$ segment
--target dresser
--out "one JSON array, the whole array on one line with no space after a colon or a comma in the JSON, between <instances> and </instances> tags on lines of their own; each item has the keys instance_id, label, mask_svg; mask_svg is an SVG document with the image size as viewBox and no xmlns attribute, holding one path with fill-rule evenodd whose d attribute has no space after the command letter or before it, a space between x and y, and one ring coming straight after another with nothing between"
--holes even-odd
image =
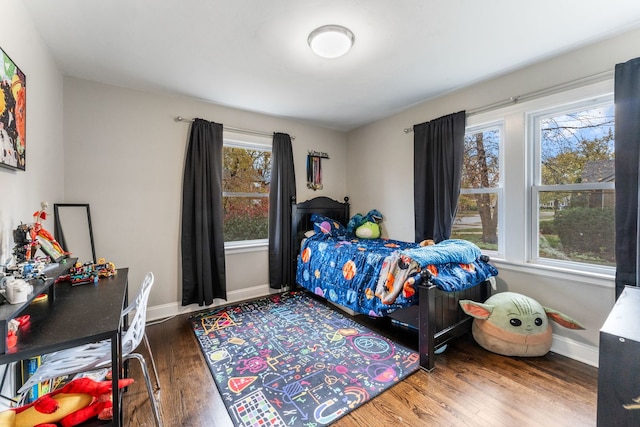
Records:
<instances>
[{"instance_id":1,"label":"dresser","mask_svg":"<svg viewBox=\"0 0 640 427\"><path fill-rule=\"evenodd\" d=\"M628 426L640 427L640 287L627 286L619 297L600 331L597 419L597 425L602 427L611 426L621 427Z\"/></svg>"}]
</instances>

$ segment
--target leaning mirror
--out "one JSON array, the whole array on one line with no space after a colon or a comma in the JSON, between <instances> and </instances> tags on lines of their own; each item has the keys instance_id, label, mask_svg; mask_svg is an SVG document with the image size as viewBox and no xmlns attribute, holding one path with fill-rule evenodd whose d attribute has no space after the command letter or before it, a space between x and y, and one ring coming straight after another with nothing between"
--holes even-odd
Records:
<instances>
[{"instance_id":1,"label":"leaning mirror","mask_svg":"<svg viewBox=\"0 0 640 427\"><path fill-rule=\"evenodd\" d=\"M78 259L80 263L91 262L95 263L96 259L89 204L54 204L55 223L54 234L56 239L65 251L71 252L70 256Z\"/></svg>"}]
</instances>

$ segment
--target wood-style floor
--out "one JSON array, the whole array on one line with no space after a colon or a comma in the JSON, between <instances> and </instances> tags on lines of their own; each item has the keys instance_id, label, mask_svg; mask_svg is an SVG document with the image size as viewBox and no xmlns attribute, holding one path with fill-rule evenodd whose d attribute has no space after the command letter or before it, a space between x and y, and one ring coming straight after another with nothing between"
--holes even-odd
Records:
<instances>
[{"instance_id":1,"label":"wood-style floor","mask_svg":"<svg viewBox=\"0 0 640 427\"><path fill-rule=\"evenodd\" d=\"M471 337L464 337L453 344L442 354L436 356L436 368L430 373L419 371L336 422L337 427L389 426L596 426L597 369L553 353L538 358L521 358L505 357L488 352L477 345ZM232 426L229 416L219 397L217 389L191 328L186 314L146 328L160 376L160 404L165 427L183 426L198 427ZM132 360L129 374L136 380L124 396L124 419L127 426L154 426L153 417L142 375L136 362ZM398 328L389 332L395 337L400 337L405 345L412 346L413 334L408 336ZM387 328L387 324L373 323L373 328ZM146 358L146 353L141 346L140 350Z\"/></svg>"}]
</instances>

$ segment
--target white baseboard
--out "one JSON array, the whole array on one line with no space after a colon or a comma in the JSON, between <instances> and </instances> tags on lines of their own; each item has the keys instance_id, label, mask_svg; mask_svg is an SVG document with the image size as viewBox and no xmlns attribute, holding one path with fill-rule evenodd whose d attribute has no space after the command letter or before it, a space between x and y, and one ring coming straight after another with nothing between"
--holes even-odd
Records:
<instances>
[{"instance_id":1,"label":"white baseboard","mask_svg":"<svg viewBox=\"0 0 640 427\"><path fill-rule=\"evenodd\" d=\"M187 313L199 311L209 308L217 307L250 299L269 295L274 292L268 285L262 285L249 288L227 292L228 300L218 299L214 300L214 303L208 306L200 306L193 304L186 306L182 306L177 302L155 306L148 307L147 312L147 321L152 322L163 319L168 318Z\"/></svg>"},{"instance_id":2,"label":"white baseboard","mask_svg":"<svg viewBox=\"0 0 640 427\"><path fill-rule=\"evenodd\" d=\"M147 320L151 322L187 313L194 312L255 298L266 296L277 291L270 288L269 285L261 285L255 287L228 292L228 300L217 299L211 306L199 306L194 304L184 307L177 302L158 306L148 307L147 314ZM554 334L551 351L589 365L598 367L599 352L597 347L591 346L560 336Z\"/></svg>"},{"instance_id":3,"label":"white baseboard","mask_svg":"<svg viewBox=\"0 0 640 427\"><path fill-rule=\"evenodd\" d=\"M587 345L571 339L554 334L551 349L551 351L594 367L598 367L599 355L599 351L598 347Z\"/></svg>"}]
</instances>

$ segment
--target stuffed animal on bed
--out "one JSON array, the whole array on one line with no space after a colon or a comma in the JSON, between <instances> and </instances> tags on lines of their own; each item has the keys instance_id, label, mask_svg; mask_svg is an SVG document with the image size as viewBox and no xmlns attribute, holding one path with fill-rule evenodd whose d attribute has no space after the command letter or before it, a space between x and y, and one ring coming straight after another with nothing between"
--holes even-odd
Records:
<instances>
[{"instance_id":1,"label":"stuffed animal on bed","mask_svg":"<svg viewBox=\"0 0 640 427\"><path fill-rule=\"evenodd\" d=\"M550 308L544 307L535 300L527 296L511 292L501 292L490 297L483 303L467 300L460 300L459 303L463 311L474 318L472 326L472 334L477 343L485 349L495 353L507 356L542 356L550 350L552 342L552 329L549 319L569 329L585 329L579 323L568 316Z\"/></svg>"},{"instance_id":2,"label":"stuffed animal on bed","mask_svg":"<svg viewBox=\"0 0 640 427\"><path fill-rule=\"evenodd\" d=\"M380 225L383 219L382 215L378 210L373 209L364 216L358 213L352 217L347 225L347 229L352 232L358 237L364 239L375 239L379 238L381 234Z\"/></svg>"}]
</instances>

